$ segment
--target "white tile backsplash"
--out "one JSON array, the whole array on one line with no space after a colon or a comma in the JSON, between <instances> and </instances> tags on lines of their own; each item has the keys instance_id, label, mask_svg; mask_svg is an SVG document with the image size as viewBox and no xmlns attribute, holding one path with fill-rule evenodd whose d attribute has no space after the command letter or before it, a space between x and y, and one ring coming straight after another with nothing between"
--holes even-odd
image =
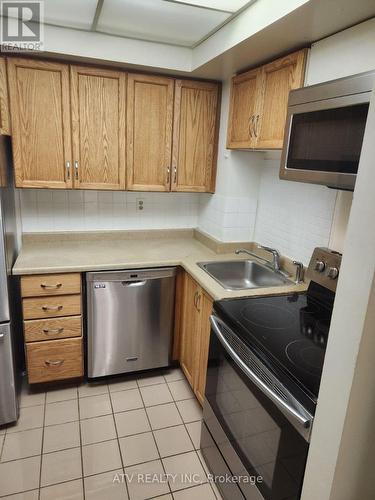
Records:
<instances>
[{"instance_id":1,"label":"white tile backsplash","mask_svg":"<svg viewBox=\"0 0 375 500\"><path fill-rule=\"evenodd\" d=\"M147 229L182 228L191 228L198 226L199 194L189 193L152 193L85 191L57 191L25 189L18 190L20 198L22 226L23 232L85 231L106 230ZM145 202L143 211L137 211L136 201L139 197Z\"/></svg>"}]
</instances>

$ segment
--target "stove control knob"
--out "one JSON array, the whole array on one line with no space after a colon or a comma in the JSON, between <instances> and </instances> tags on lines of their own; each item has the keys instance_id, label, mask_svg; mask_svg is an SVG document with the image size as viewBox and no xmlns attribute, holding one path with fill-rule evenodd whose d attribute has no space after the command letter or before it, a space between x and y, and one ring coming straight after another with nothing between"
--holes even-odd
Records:
<instances>
[{"instance_id":1,"label":"stove control knob","mask_svg":"<svg viewBox=\"0 0 375 500\"><path fill-rule=\"evenodd\" d=\"M314 270L320 273L322 273L325 269L325 263L322 261L317 260L315 264Z\"/></svg>"},{"instance_id":2,"label":"stove control knob","mask_svg":"<svg viewBox=\"0 0 375 500\"><path fill-rule=\"evenodd\" d=\"M330 267L328 270L327 275L330 279L337 279L339 272L338 268L334 267Z\"/></svg>"}]
</instances>

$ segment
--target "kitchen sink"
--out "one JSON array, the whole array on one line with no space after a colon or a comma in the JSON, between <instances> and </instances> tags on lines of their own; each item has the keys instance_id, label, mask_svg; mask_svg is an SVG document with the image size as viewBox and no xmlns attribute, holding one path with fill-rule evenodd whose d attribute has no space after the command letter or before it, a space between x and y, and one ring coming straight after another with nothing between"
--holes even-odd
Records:
<instances>
[{"instance_id":1,"label":"kitchen sink","mask_svg":"<svg viewBox=\"0 0 375 500\"><path fill-rule=\"evenodd\" d=\"M281 274L263 265L251 260L235 260L233 261L205 262L198 263L199 266L227 290L241 290L258 288L282 286L291 283L288 279Z\"/></svg>"}]
</instances>

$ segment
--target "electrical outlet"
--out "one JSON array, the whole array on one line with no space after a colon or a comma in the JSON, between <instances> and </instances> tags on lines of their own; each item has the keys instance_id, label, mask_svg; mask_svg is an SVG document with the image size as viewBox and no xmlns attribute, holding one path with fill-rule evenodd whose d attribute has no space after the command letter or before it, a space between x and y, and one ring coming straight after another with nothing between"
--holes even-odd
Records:
<instances>
[{"instance_id":1,"label":"electrical outlet","mask_svg":"<svg viewBox=\"0 0 375 500\"><path fill-rule=\"evenodd\" d=\"M142 198L138 198L137 197L136 202L137 211L143 211L144 207L144 200Z\"/></svg>"}]
</instances>

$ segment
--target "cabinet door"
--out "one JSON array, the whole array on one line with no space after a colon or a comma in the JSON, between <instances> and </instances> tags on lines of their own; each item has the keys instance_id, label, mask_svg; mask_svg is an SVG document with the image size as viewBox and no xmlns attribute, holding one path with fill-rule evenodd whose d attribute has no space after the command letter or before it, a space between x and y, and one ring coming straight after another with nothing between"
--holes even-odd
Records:
<instances>
[{"instance_id":1,"label":"cabinet door","mask_svg":"<svg viewBox=\"0 0 375 500\"><path fill-rule=\"evenodd\" d=\"M209 318L212 312L213 302L211 298L203 292L201 292L198 301L198 308L200 312L200 320L199 333L197 343L196 363L194 375L194 391L199 402L203 405L205 390L208 358L210 334L210 323Z\"/></svg>"},{"instance_id":2,"label":"cabinet door","mask_svg":"<svg viewBox=\"0 0 375 500\"><path fill-rule=\"evenodd\" d=\"M72 187L71 154L70 100L69 95L69 66L64 64L33 60L10 58L8 62L9 90L11 106L11 116L13 144L13 153L16 183L16 187L29 187L68 188Z\"/></svg>"},{"instance_id":3,"label":"cabinet door","mask_svg":"<svg viewBox=\"0 0 375 500\"><path fill-rule=\"evenodd\" d=\"M6 66L6 62L5 58L1 57L0 60L0 135L10 135L10 124L9 107L8 92L7 83Z\"/></svg>"},{"instance_id":4,"label":"cabinet door","mask_svg":"<svg viewBox=\"0 0 375 500\"><path fill-rule=\"evenodd\" d=\"M307 50L302 50L272 62L266 65L262 69L262 83L261 87L262 91L260 101L262 105L261 109L257 112L255 127L256 142L254 147L261 149L282 149L287 111L288 98L290 90L303 86L305 65Z\"/></svg>"},{"instance_id":5,"label":"cabinet door","mask_svg":"<svg viewBox=\"0 0 375 500\"><path fill-rule=\"evenodd\" d=\"M197 304L200 288L194 280L185 272L184 278L183 301L181 320L180 359L180 365L191 387L194 387L196 358L196 352L198 335L198 331L200 320L200 315Z\"/></svg>"},{"instance_id":6,"label":"cabinet door","mask_svg":"<svg viewBox=\"0 0 375 500\"><path fill-rule=\"evenodd\" d=\"M173 133L172 174L172 191L213 192L215 185L218 120L219 102L219 87L217 83L199 82L184 80L176 80L175 87L174 122Z\"/></svg>"},{"instance_id":7,"label":"cabinet door","mask_svg":"<svg viewBox=\"0 0 375 500\"><path fill-rule=\"evenodd\" d=\"M145 75L128 75L127 95L128 99L127 110L127 189L138 191L170 191L171 152L174 80L169 78Z\"/></svg>"},{"instance_id":8,"label":"cabinet door","mask_svg":"<svg viewBox=\"0 0 375 500\"><path fill-rule=\"evenodd\" d=\"M73 167L74 173L74 187L82 189L102 189L116 190L125 189L125 108L126 104L125 89L126 73L86 67L80 67L72 66L71 71L72 112Z\"/></svg>"},{"instance_id":9,"label":"cabinet door","mask_svg":"<svg viewBox=\"0 0 375 500\"><path fill-rule=\"evenodd\" d=\"M255 136L254 125L257 112L257 107L259 104L258 96L260 92L261 76L258 68L236 76L232 79L228 123L227 148L232 149L250 148L254 147Z\"/></svg>"}]
</instances>

